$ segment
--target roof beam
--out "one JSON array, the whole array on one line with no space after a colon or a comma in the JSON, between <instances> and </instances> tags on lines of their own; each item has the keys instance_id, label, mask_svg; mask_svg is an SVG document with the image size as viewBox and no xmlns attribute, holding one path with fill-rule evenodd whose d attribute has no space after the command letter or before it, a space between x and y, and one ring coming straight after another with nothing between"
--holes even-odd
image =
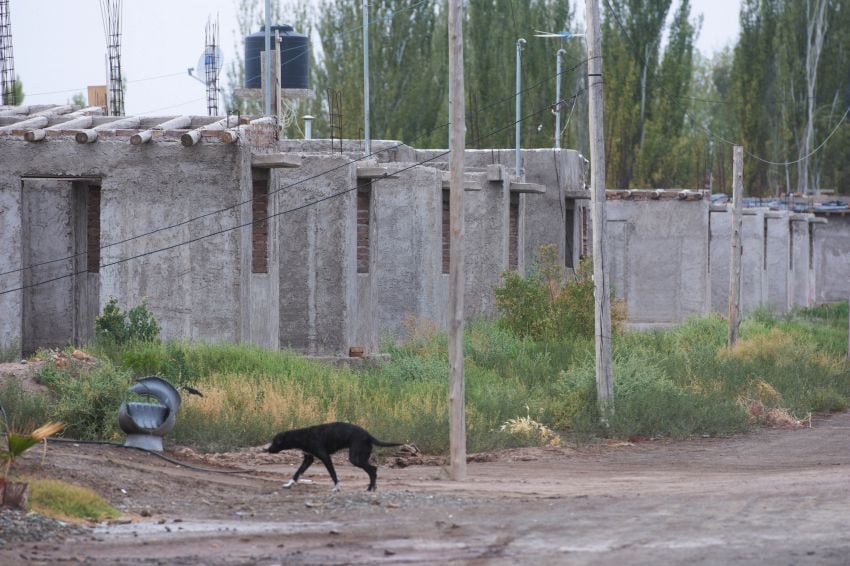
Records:
<instances>
[{"instance_id":1,"label":"roof beam","mask_svg":"<svg viewBox=\"0 0 850 566\"><path fill-rule=\"evenodd\" d=\"M221 120L197 128L186 133L181 136L181 142L183 146L188 147L195 145L200 141L204 132L208 132L228 130L232 125L237 126L238 118L229 116ZM235 140L235 136L228 136L228 141L225 143L231 143Z\"/></svg>"},{"instance_id":2,"label":"roof beam","mask_svg":"<svg viewBox=\"0 0 850 566\"><path fill-rule=\"evenodd\" d=\"M177 117L163 122L152 128L136 134L132 136L130 140L132 145L141 145L148 142L152 139L154 130L159 131L173 129L185 129L191 126L191 116L179 116Z\"/></svg>"},{"instance_id":3,"label":"roof beam","mask_svg":"<svg viewBox=\"0 0 850 566\"><path fill-rule=\"evenodd\" d=\"M98 139L99 132L107 131L111 131L119 129L133 129L138 128L141 120L137 115L132 117L127 117L105 123L90 129L84 129L77 133L75 138L78 143L92 143Z\"/></svg>"},{"instance_id":4,"label":"roof beam","mask_svg":"<svg viewBox=\"0 0 850 566\"><path fill-rule=\"evenodd\" d=\"M48 132L65 131L89 127L92 122L92 116L78 116L62 123L42 129L38 129L25 132L24 139L31 142L43 140Z\"/></svg>"}]
</instances>

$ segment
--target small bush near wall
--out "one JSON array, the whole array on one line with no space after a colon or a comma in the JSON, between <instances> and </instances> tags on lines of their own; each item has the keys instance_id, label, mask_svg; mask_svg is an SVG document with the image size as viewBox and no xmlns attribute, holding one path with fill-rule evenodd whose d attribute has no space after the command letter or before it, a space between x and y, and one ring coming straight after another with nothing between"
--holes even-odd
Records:
<instances>
[{"instance_id":1,"label":"small bush near wall","mask_svg":"<svg viewBox=\"0 0 850 566\"><path fill-rule=\"evenodd\" d=\"M97 439L115 439L120 437L117 420L117 411L121 404L128 396L128 388L133 381L130 373L113 365L109 360L101 360L93 366L75 363L59 367L52 363L46 363L37 373L37 380L47 387L53 400L48 411L51 419L66 423L64 435L72 438L92 440Z\"/></svg>"},{"instance_id":2,"label":"small bush near wall","mask_svg":"<svg viewBox=\"0 0 850 566\"><path fill-rule=\"evenodd\" d=\"M583 258L573 278L567 279L564 268L558 260L557 249L552 245L544 245L539 248L537 265L528 276L523 276L514 270L503 273L503 285L495 290L496 303L501 315L500 324L520 336L538 340L558 340L573 337L592 337L594 332L594 286L592 278L592 258ZM614 300L612 294L612 328L619 329L625 319L624 305L619 301Z\"/></svg>"},{"instance_id":3,"label":"small bush near wall","mask_svg":"<svg viewBox=\"0 0 850 566\"><path fill-rule=\"evenodd\" d=\"M148 309L145 301L125 313L119 307L116 298L112 297L105 306L102 313L95 320L95 336L98 341L106 344L121 345L129 341L148 342L158 341L160 329L153 315Z\"/></svg>"}]
</instances>

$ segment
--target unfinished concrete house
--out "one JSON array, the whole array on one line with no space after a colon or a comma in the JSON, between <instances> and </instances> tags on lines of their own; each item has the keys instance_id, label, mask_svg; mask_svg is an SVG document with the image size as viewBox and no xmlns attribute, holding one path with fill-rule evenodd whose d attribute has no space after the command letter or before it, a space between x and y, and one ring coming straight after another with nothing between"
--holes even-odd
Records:
<instances>
[{"instance_id":1,"label":"unfinished concrete house","mask_svg":"<svg viewBox=\"0 0 850 566\"><path fill-rule=\"evenodd\" d=\"M635 328L651 328L657 326L667 326L684 321L688 317L706 314L709 306L708 245L708 220L709 200L706 192L685 190L621 190L606 192L607 238L605 251L609 262L611 288L617 298L625 302L629 325Z\"/></svg>"},{"instance_id":2,"label":"unfinished concrete house","mask_svg":"<svg viewBox=\"0 0 850 566\"><path fill-rule=\"evenodd\" d=\"M420 318L444 328L447 312L448 208L445 151L419 151L396 142L373 142L373 155L365 158L358 142L278 140L269 122L188 116L152 118L100 116L98 110L58 106L0 107L0 345L18 344L25 353L40 347L84 342L92 337L94 319L111 296L125 309L146 301L162 328L162 337L213 342L242 342L293 349L316 355L345 355L355 345L374 352L382 336L398 337L405 318ZM581 230L585 197L584 160L573 150L523 150L523 173L518 177L496 158L501 152L468 151L465 179L466 303L469 317L494 315L492 292L505 268L525 269L540 243L554 243L567 264L582 253Z\"/></svg>"}]
</instances>

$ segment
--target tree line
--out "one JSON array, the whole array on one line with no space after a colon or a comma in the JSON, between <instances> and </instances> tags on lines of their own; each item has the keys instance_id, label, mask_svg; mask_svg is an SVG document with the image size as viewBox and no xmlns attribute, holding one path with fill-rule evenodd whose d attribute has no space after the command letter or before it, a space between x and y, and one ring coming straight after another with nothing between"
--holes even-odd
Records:
<instances>
[{"instance_id":1,"label":"tree line","mask_svg":"<svg viewBox=\"0 0 850 566\"><path fill-rule=\"evenodd\" d=\"M706 57L694 47L702 25L689 0L601 0L604 62L606 173L610 188L712 188L715 192L731 190L731 145L740 143L745 149L745 191L754 197L825 189L850 195L848 108L850 104L850 7L842 0L741 0L740 34L733 45ZM581 0L468 0L465 4L464 51L466 72L467 146L475 148L511 148L514 144L516 43L520 37L527 40L522 53L522 108L520 124L523 148L553 147L556 110L561 113L560 145L587 153L586 52L582 38L535 38L535 30L582 32L574 14ZM372 139L398 139L418 148L448 146L448 72L446 0L373 0L369 3L370 111ZM319 0L314 3L272 0L274 23L289 23L311 39L310 83L316 96L298 104L297 115L315 115L314 137L330 137L329 113L336 113L338 136L357 139L363 136L362 0ZM238 60L228 68L227 110L256 113L258 105L236 97L244 72L241 43ZM263 16L261 0L238 0L238 38L258 30ZM564 49L562 74L556 76L556 52ZM296 119L288 126L290 136L299 136L301 124ZM561 79L561 101L555 101L556 79Z\"/></svg>"}]
</instances>

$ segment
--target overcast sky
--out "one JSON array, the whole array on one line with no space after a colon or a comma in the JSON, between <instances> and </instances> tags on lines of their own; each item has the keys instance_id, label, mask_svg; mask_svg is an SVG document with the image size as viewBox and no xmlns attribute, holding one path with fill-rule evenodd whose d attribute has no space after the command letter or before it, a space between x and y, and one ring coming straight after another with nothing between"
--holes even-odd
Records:
<instances>
[{"instance_id":1,"label":"overcast sky","mask_svg":"<svg viewBox=\"0 0 850 566\"><path fill-rule=\"evenodd\" d=\"M236 0L125 0L123 5L122 69L128 82L124 112L129 115L146 115L206 114L205 86L188 75L187 68L196 66L204 48L205 25L209 17L219 16L225 69L235 54ZM85 93L87 85L106 84L105 37L100 12L100 0L10 0L10 13L16 72L24 84L27 104L65 103L76 93ZM741 0L692 0L692 13L705 16L697 47L706 55L734 42L738 32L738 13ZM575 3L577 16L583 20L584 1ZM222 85L227 80L222 72Z\"/></svg>"}]
</instances>

